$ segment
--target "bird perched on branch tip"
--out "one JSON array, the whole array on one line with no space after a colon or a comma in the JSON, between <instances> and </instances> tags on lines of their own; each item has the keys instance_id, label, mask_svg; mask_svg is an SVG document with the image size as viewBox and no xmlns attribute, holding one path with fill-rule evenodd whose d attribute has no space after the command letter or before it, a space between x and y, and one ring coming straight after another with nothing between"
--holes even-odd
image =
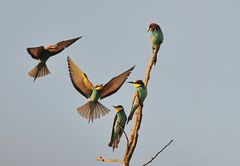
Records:
<instances>
[{"instance_id":1,"label":"bird perched on branch tip","mask_svg":"<svg viewBox=\"0 0 240 166\"><path fill-rule=\"evenodd\" d=\"M150 40L152 47L153 53L155 58L154 61L154 65L156 64L157 60L157 55L161 45L163 41L164 37L163 33L159 25L155 23L151 23L149 26L148 32L150 32Z\"/></svg>"}]
</instances>

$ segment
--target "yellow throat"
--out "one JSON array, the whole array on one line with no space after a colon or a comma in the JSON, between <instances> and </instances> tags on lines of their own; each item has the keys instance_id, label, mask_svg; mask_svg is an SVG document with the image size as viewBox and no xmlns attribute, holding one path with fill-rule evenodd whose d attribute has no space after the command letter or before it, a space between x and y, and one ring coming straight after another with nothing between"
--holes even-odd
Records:
<instances>
[{"instance_id":1,"label":"yellow throat","mask_svg":"<svg viewBox=\"0 0 240 166\"><path fill-rule=\"evenodd\" d=\"M141 86L141 84L133 84L135 88L137 88Z\"/></svg>"},{"instance_id":2,"label":"yellow throat","mask_svg":"<svg viewBox=\"0 0 240 166\"><path fill-rule=\"evenodd\" d=\"M115 112L117 113L123 110L120 108L115 108Z\"/></svg>"}]
</instances>

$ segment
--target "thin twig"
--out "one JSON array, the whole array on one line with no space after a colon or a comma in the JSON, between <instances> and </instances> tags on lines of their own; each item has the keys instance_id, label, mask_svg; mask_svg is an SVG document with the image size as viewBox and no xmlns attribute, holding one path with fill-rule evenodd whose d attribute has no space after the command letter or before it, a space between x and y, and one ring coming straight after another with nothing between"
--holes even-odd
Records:
<instances>
[{"instance_id":1,"label":"thin twig","mask_svg":"<svg viewBox=\"0 0 240 166\"><path fill-rule=\"evenodd\" d=\"M119 126L120 128L123 132L126 138L127 142L127 146L129 147L129 140L127 135L125 131L121 126L120 124Z\"/></svg>"},{"instance_id":2,"label":"thin twig","mask_svg":"<svg viewBox=\"0 0 240 166\"><path fill-rule=\"evenodd\" d=\"M168 144L163 147L152 159L143 165L141 166L145 166L152 162L162 151L163 153L163 150L169 146L173 141L172 139Z\"/></svg>"}]
</instances>

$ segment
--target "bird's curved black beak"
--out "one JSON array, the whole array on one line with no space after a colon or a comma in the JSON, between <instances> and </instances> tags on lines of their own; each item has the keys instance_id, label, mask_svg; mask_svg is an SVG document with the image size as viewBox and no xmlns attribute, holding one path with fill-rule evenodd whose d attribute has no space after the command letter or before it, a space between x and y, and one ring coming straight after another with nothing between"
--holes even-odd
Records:
<instances>
[{"instance_id":1,"label":"bird's curved black beak","mask_svg":"<svg viewBox=\"0 0 240 166\"><path fill-rule=\"evenodd\" d=\"M117 107L115 106L111 106L115 108Z\"/></svg>"},{"instance_id":2,"label":"bird's curved black beak","mask_svg":"<svg viewBox=\"0 0 240 166\"><path fill-rule=\"evenodd\" d=\"M148 33L150 31L150 27L147 31Z\"/></svg>"},{"instance_id":3,"label":"bird's curved black beak","mask_svg":"<svg viewBox=\"0 0 240 166\"><path fill-rule=\"evenodd\" d=\"M133 83L135 82L130 81L128 82L127 83L135 84Z\"/></svg>"}]
</instances>

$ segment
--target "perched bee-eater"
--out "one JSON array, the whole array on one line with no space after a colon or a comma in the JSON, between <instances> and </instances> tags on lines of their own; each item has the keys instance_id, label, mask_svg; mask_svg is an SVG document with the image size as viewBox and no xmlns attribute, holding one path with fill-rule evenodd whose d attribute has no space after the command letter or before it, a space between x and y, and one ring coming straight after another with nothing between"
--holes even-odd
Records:
<instances>
[{"instance_id":1,"label":"perched bee-eater","mask_svg":"<svg viewBox=\"0 0 240 166\"><path fill-rule=\"evenodd\" d=\"M108 145L109 146L113 148L113 152L114 150L114 148L118 148L118 145L120 141L120 139L124 130L125 125L127 120L127 117L125 113L124 108L120 105L116 106L112 106L115 107L115 111L116 113L113 123L111 138L111 139Z\"/></svg>"},{"instance_id":2,"label":"perched bee-eater","mask_svg":"<svg viewBox=\"0 0 240 166\"><path fill-rule=\"evenodd\" d=\"M110 110L103 105L98 101L98 99L102 99L111 95L118 91L123 84L134 68L136 66L134 66L126 71L117 76L113 78L107 83L103 86L103 84L98 85L94 86L93 85L88 79L87 75L68 57L67 59L68 61L68 66L71 80L74 87L85 97L90 100L87 103L77 108L78 113L83 117L93 122L93 119L97 119L100 118L100 115L105 116L103 115L107 114Z\"/></svg>"},{"instance_id":3,"label":"perched bee-eater","mask_svg":"<svg viewBox=\"0 0 240 166\"><path fill-rule=\"evenodd\" d=\"M40 61L36 67L34 68L28 73L29 75L30 76L34 78L34 82L36 79L36 78L44 76L49 74L50 73L46 65L46 62L50 57L55 55L61 52L67 47L74 43L76 41L81 38L81 36L73 39L72 39L59 42L57 44L51 45L45 48L44 46L35 47L31 48L27 48L28 53L35 59Z\"/></svg>"},{"instance_id":4,"label":"perched bee-eater","mask_svg":"<svg viewBox=\"0 0 240 166\"><path fill-rule=\"evenodd\" d=\"M154 61L154 65L156 64L157 60L157 54L159 50L161 44L162 44L164 37L161 29L160 26L155 23L151 23L149 26L148 32L149 30L151 34L150 36L150 40L152 47L153 53L156 54L155 57Z\"/></svg>"},{"instance_id":5,"label":"perched bee-eater","mask_svg":"<svg viewBox=\"0 0 240 166\"><path fill-rule=\"evenodd\" d=\"M127 124L131 119L132 121L132 118L134 114L136 109L140 106L142 107L143 105L143 103L147 95L147 89L145 85L142 80L138 80L134 82L129 82L127 83L132 83L136 89L135 93L134 94L134 98L133 100L131 109L130 114L129 113Z\"/></svg>"}]
</instances>

